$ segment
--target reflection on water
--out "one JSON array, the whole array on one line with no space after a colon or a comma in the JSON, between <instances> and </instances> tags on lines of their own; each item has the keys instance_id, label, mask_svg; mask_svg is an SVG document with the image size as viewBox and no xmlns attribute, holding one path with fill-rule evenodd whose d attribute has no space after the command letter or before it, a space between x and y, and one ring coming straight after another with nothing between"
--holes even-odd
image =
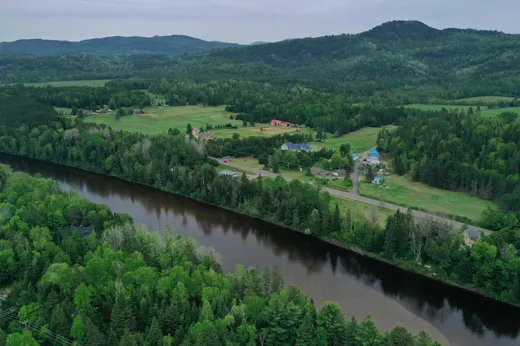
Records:
<instances>
[{"instance_id":1,"label":"reflection on water","mask_svg":"<svg viewBox=\"0 0 520 346\"><path fill-rule=\"evenodd\" d=\"M193 236L201 245L214 247L222 256L222 267L229 272L237 264L280 267L283 271L286 282L296 284L318 304L326 300L338 301L350 316L363 318L370 313L380 328L392 328L397 322L415 332L424 329L440 340L455 345L519 345L520 310L500 303L399 270L391 266L360 256L310 237L258 220L242 216L188 199L120 180L47 163L0 154L0 162L10 164L14 169L54 179L60 183L63 188L76 190L83 196L95 202L105 203L115 211L129 213L138 222L155 229L171 224L182 236Z\"/></svg>"}]
</instances>

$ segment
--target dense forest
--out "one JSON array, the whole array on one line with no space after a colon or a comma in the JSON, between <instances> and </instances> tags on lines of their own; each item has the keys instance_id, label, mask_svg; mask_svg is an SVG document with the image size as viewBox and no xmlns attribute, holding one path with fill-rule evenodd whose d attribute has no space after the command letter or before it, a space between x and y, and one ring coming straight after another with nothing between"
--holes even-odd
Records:
<instances>
[{"instance_id":1,"label":"dense forest","mask_svg":"<svg viewBox=\"0 0 520 346\"><path fill-rule=\"evenodd\" d=\"M495 118L484 118L474 114L446 110L437 113L437 117L409 117L401 119L401 126L393 130L382 130L379 135L378 144L383 151L390 153L393 159L396 173L403 174L410 172L412 179L423 182L435 187L453 190L464 190L484 199L499 200L504 212L511 212L505 217L500 213L496 214L502 221L498 224L502 227L513 227L518 225L517 215L520 215L520 122L516 113L503 113Z\"/></svg>"},{"instance_id":2,"label":"dense forest","mask_svg":"<svg viewBox=\"0 0 520 346\"><path fill-rule=\"evenodd\" d=\"M25 97L35 100L40 103L56 107L84 109L95 110L107 106L112 109L117 109L123 107L142 107L151 105L151 101L150 96L141 90L125 90L118 84L112 84L108 87L82 87L78 86L66 87L34 87L19 84L6 87L0 87L0 93L4 93L11 96Z\"/></svg>"},{"instance_id":3,"label":"dense forest","mask_svg":"<svg viewBox=\"0 0 520 346\"><path fill-rule=\"evenodd\" d=\"M235 272L223 274L220 269L218 254L197 245L193 239L179 237L168 229L154 233L133 225L130 216L112 213L106 206L94 204L71 193L61 191L56 182L11 172L5 166L0 168L0 285L9 285L7 296L0 303L0 344L8 346L66 345L100 346L243 345L374 345L393 344L415 346L439 345L423 332L415 337L399 325L389 332L380 333L370 317L362 321L346 319L338 304L326 302L318 309L294 286L285 287L279 270L248 268L238 265ZM73 229L79 226L91 226L94 232L82 235Z\"/></svg>"},{"instance_id":4,"label":"dense forest","mask_svg":"<svg viewBox=\"0 0 520 346\"><path fill-rule=\"evenodd\" d=\"M346 94L355 102L382 101L399 104L440 99L447 100L474 96L491 95L518 96L520 56L520 36L488 31L452 29L438 30L416 21L396 21L383 24L369 31L354 35L341 35L291 40L268 44L222 49L176 57L163 54L134 54L125 56L80 54L57 56L30 55L25 53L11 54L0 54L0 82L15 82L84 79L180 76L206 80L227 79L231 78L266 81L273 83L298 82L314 88Z\"/></svg>"},{"instance_id":5,"label":"dense forest","mask_svg":"<svg viewBox=\"0 0 520 346\"><path fill-rule=\"evenodd\" d=\"M47 117L47 122L32 126L12 126L8 124L0 126L0 151L80 168L150 186L237 211L300 230L308 234L330 240L347 247L355 248L426 273L434 271L437 278L465 285L495 298L512 302L520 302L520 283L519 230L506 227L479 241L471 248L464 246L464 236L462 232L432 221L416 223L408 213L398 213L388 219L384 227L359 215L340 210L338 206L332 203L330 195L309 184L294 180L289 183L280 177L273 179L260 178L251 180L244 175L237 179L222 176L214 169L217 163L208 157L204 143L185 135L173 132L152 137L134 133L118 132L104 126L85 124L80 120L57 117L55 112ZM418 263L428 264L431 269L416 265ZM27 115L20 115L20 122Z\"/></svg>"}]
</instances>

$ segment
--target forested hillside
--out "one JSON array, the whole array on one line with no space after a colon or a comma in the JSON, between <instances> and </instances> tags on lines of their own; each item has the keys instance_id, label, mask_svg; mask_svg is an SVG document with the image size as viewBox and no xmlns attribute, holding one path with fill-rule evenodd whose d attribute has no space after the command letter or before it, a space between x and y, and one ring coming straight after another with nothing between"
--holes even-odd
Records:
<instances>
[{"instance_id":1,"label":"forested hillside","mask_svg":"<svg viewBox=\"0 0 520 346\"><path fill-rule=\"evenodd\" d=\"M162 55L147 56L137 55L126 56L102 55L41 56L0 54L0 80L4 82L94 78L188 76L192 78L209 80L227 78L253 79L274 82L298 81L317 88L350 94L355 99L365 102L372 100L384 100L400 104L416 101L426 101L434 99L455 99L473 96L488 95L519 96L518 86L520 78L520 37L497 32L454 29L437 30L419 22L412 21L406 22L398 21L386 23L366 32L354 35L342 35L290 40L276 43L224 49L178 57Z\"/></svg>"},{"instance_id":2,"label":"forested hillside","mask_svg":"<svg viewBox=\"0 0 520 346\"><path fill-rule=\"evenodd\" d=\"M102 55L145 54L159 54L178 55L186 53L207 51L209 50L234 46L239 46L236 44L211 41L206 41L188 36L178 35L170 36L138 37L108 37L84 40L77 42L36 39L19 40L12 42L0 42L0 54L11 53L19 53L43 55L97 54Z\"/></svg>"}]
</instances>

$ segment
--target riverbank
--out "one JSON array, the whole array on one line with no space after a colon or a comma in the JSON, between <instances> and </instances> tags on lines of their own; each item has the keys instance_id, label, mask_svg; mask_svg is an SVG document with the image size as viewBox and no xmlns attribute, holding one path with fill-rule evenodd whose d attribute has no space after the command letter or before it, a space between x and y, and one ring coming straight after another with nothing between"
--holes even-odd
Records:
<instances>
[{"instance_id":1,"label":"riverbank","mask_svg":"<svg viewBox=\"0 0 520 346\"><path fill-rule=\"evenodd\" d=\"M314 238L328 243L335 246L381 262L383 262L406 272L417 274L430 280L433 280L439 283L457 288L462 290L471 292L478 295L496 302L504 303L512 306L519 307L518 304L513 303L494 298L472 287L465 286L440 278L434 276L434 268L425 272L427 268L415 266L403 261L395 262L382 257L376 254L363 251L359 249L337 241L333 239L328 239L312 235L310 235ZM189 195L185 195L158 188L158 187L135 182L116 176L112 176L84 169L80 167L76 167L72 165L67 165L50 161L29 158L29 159L43 162L47 162L64 167L69 167L86 172L98 174L104 176L108 176L131 183L167 192L176 195L185 197L206 205L209 205L235 213L271 223L285 229L294 231L304 234L306 233L301 230L281 224L267 217L248 212L247 210L234 209L201 201ZM10 155L25 158L24 156L9 154Z\"/></svg>"}]
</instances>

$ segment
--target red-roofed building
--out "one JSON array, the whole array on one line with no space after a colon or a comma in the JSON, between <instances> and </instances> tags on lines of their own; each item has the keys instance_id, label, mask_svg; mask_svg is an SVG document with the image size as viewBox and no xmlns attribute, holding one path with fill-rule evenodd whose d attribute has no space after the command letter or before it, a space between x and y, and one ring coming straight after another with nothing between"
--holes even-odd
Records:
<instances>
[{"instance_id":1,"label":"red-roofed building","mask_svg":"<svg viewBox=\"0 0 520 346\"><path fill-rule=\"evenodd\" d=\"M291 127L295 126L295 125L289 122L272 119L270 123L271 126L282 126Z\"/></svg>"},{"instance_id":2,"label":"red-roofed building","mask_svg":"<svg viewBox=\"0 0 520 346\"><path fill-rule=\"evenodd\" d=\"M193 127L192 130L192 135L194 136L198 136L199 134L199 128L197 127Z\"/></svg>"}]
</instances>

